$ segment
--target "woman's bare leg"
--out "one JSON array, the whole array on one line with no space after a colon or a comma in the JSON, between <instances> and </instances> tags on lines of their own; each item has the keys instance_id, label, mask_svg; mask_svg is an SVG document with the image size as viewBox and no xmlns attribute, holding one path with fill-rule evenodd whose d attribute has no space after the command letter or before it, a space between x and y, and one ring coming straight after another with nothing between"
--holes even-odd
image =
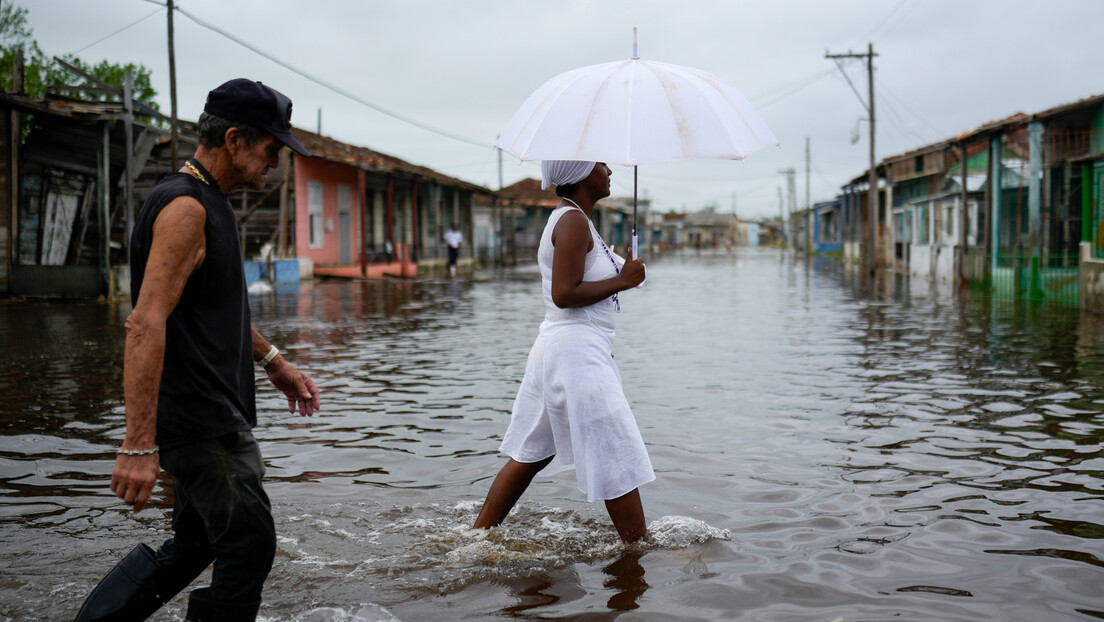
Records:
<instances>
[{"instance_id":1,"label":"woman's bare leg","mask_svg":"<svg viewBox=\"0 0 1104 622\"><path fill-rule=\"evenodd\" d=\"M622 540L627 543L637 542L645 538L647 534L643 509L638 489L633 490L618 498L605 501L606 508Z\"/></svg>"},{"instance_id":2,"label":"woman's bare leg","mask_svg":"<svg viewBox=\"0 0 1104 622\"><path fill-rule=\"evenodd\" d=\"M478 528L489 528L499 525L505 518L527 488L536 474L546 466L554 456L545 459L535 463L523 463L510 459L495 478L473 527Z\"/></svg>"}]
</instances>

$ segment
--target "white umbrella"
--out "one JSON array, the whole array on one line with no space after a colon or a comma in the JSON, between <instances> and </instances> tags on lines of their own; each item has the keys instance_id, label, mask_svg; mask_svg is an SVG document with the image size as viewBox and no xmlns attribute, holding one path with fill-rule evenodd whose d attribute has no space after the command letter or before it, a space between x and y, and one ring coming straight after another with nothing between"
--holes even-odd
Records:
<instances>
[{"instance_id":1,"label":"white umbrella","mask_svg":"<svg viewBox=\"0 0 1104 622\"><path fill-rule=\"evenodd\" d=\"M637 253L636 212L636 166L640 164L688 159L741 159L761 149L779 144L776 138L748 101L716 75L688 67L640 59L636 52L636 32L634 28L633 59L584 67L555 76L535 91L516 112L494 145L524 160L584 160L634 166L634 213L632 237L634 257Z\"/></svg>"}]
</instances>

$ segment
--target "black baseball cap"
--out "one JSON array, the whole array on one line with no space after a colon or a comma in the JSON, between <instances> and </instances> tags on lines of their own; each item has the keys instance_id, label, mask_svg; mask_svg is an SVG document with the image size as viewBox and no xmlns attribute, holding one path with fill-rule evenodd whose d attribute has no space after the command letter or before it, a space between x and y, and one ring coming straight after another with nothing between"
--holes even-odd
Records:
<instances>
[{"instance_id":1,"label":"black baseball cap","mask_svg":"<svg viewBox=\"0 0 1104 622\"><path fill-rule=\"evenodd\" d=\"M259 82L241 78L230 80L210 91L205 104L204 111L232 122L259 128L271 134L300 155L311 156L310 152L292 135L290 121L292 110L292 102L287 96Z\"/></svg>"}]
</instances>

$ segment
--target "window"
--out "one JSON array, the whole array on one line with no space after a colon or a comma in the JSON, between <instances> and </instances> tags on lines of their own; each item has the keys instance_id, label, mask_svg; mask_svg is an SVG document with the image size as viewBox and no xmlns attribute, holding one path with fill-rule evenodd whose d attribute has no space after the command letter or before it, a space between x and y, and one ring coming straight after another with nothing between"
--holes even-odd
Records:
<instances>
[{"instance_id":1,"label":"window","mask_svg":"<svg viewBox=\"0 0 1104 622\"><path fill-rule=\"evenodd\" d=\"M338 211L350 211L352 203L351 198L351 190L350 186L342 184L338 184L337 189Z\"/></svg>"},{"instance_id":2,"label":"window","mask_svg":"<svg viewBox=\"0 0 1104 622\"><path fill-rule=\"evenodd\" d=\"M316 181L310 181L308 184L308 212L309 234L309 248L323 248L324 244L323 225L323 183Z\"/></svg>"}]
</instances>

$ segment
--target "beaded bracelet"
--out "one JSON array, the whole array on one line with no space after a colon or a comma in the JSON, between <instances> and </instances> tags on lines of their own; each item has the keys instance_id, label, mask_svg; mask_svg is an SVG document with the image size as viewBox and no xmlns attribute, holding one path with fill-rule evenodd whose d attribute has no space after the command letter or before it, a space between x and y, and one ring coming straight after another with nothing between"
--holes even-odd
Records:
<instances>
[{"instance_id":1,"label":"beaded bracelet","mask_svg":"<svg viewBox=\"0 0 1104 622\"><path fill-rule=\"evenodd\" d=\"M159 452L159 448L156 444L153 448L149 449L138 450L118 449L116 454L132 456L140 456L151 455Z\"/></svg>"}]
</instances>

